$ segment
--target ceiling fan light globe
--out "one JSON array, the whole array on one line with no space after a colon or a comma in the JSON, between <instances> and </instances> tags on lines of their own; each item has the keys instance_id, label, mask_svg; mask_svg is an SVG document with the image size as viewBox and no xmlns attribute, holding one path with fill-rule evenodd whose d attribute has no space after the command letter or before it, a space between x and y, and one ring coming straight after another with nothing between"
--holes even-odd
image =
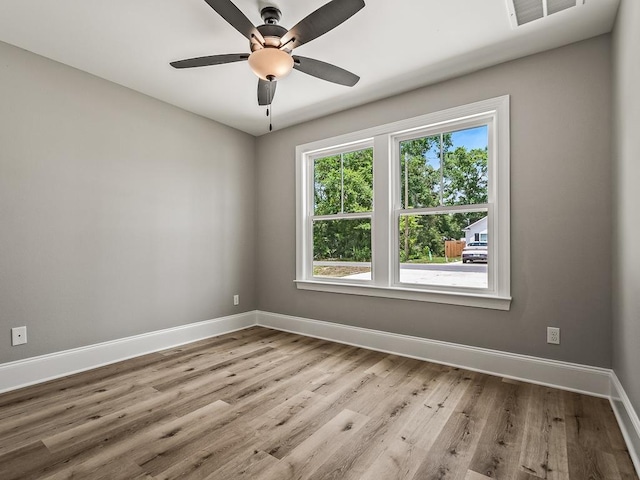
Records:
<instances>
[{"instance_id":1,"label":"ceiling fan light globe","mask_svg":"<svg viewBox=\"0 0 640 480\"><path fill-rule=\"evenodd\" d=\"M251 53L248 60L249 65L253 72L259 77L264 80L270 80L274 78L277 80L287 76L292 70L294 65L294 61L290 54L277 48L265 47Z\"/></svg>"}]
</instances>

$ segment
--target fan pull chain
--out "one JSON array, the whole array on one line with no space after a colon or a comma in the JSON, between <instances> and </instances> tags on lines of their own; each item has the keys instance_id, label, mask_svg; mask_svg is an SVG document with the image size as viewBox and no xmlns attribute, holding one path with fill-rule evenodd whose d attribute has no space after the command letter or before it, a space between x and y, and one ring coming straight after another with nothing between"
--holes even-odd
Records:
<instances>
[{"instance_id":1,"label":"fan pull chain","mask_svg":"<svg viewBox=\"0 0 640 480\"><path fill-rule=\"evenodd\" d=\"M267 107L266 114L268 118L269 116L269 129L270 133L273 129L272 124L272 106L271 104Z\"/></svg>"}]
</instances>

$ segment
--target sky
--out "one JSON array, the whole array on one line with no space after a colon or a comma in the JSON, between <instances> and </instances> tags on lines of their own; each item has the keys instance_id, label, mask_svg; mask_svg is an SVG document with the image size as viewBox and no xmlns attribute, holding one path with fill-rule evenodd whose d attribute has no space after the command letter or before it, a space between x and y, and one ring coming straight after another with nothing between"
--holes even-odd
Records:
<instances>
[{"instance_id":1,"label":"sky","mask_svg":"<svg viewBox=\"0 0 640 480\"><path fill-rule=\"evenodd\" d=\"M454 147L465 145L468 149L481 148L485 148L487 145L487 126L481 126L479 127L453 132L452 136Z\"/></svg>"},{"instance_id":2,"label":"sky","mask_svg":"<svg viewBox=\"0 0 640 480\"><path fill-rule=\"evenodd\" d=\"M462 146L466 147L469 150L477 148L484 148L487 146L488 138L488 128L486 125L478 127L452 132L453 149ZM427 160L430 165L436 169L440 169L439 150L434 148L427 153Z\"/></svg>"}]
</instances>

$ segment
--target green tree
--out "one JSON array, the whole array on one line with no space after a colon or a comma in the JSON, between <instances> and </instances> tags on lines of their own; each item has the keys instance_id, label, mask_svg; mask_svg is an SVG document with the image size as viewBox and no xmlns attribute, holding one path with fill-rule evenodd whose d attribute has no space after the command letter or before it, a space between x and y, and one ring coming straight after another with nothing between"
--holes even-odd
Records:
<instances>
[{"instance_id":1,"label":"green tree","mask_svg":"<svg viewBox=\"0 0 640 480\"><path fill-rule=\"evenodd\" d=\"M373 194L373 149L366 149L339 155L316 159L314 163L314 215L329 215L333 214L367 212L372 210ZM339 220L326 220L314 222L313 234L314 246L314 259L321 260L338 259L342 260L371 261L371 223L369 219L341 219Z\"/></svg>"},{"instance_id":2,"label":"green tree","mask_svg":"<svg viewBox=\"0 0 640 480\"><path fill-rule=\"evenodd\" d=\"M431 207L443 205L478 204L487 203L487 149L475 149L469 150L463 146L454 147L451 133L416 139L401 143L401 204L405 209ZM429 251L434 255L444 256L444 242L448 239L461 239L464 235L463 228L485 216L484 211L460 214L442 215L419 215L406 220L401 219L400 227L400 255L401 261L413 260L427 257ZM443 160L441 172L440 158Z\"/></svg>"},{"instance_id":3,"label":"green tree","mask_svg":"<svg viewBox=\"0 0 640 480\"><path fill-rule=\"evenodd\" d=\"M487 202L487 149L468 149L462 145L454 148L451 134L443 134L400 142L400 184L401 204L405 209L434 207L441 205L483 204ZM373 149L365 149L316 159L314 163L314 215L328 215L346 213L368 212L372 210L373 192ZM445 239L462 239L465 227L485 216L484 212L438 215L402 215L398 226L400 237L400 260L405 261L427 258L429 254L443 257ZM368 218L314 221L314 259L319 260L336 259L362 261L369 261L371 257L371 223Z\"/></svg>"},{"instance_id":4,"label":"green tree","mask_svg":"<svg viewBox=\"0 0 640 480\"><path fill-rule=\"evenodd\" d=\"M487 149L476 149L468 150L464 147L458 147L454 150L446 153L444 159L444 182L443 200L446 205L465 205L486 203L488 199L487 154Z\"/></svg>"},{"instance_id":5,"label":"green tree","mask_svg":"<svg viewBox=\"0 0 640 480\"><path fill-rule=\"evenodd\" d=\"M488 202L488 152L486 148L468 150L464 147L458 147L454 150L449 152L445 155L444 170L444 186L443 197L446 205L462 205L483 204ZM486 216L486 212L474 212L462 214L455 214L454 218L462 234L462 229Z\"/></svg>"}]
</instances>

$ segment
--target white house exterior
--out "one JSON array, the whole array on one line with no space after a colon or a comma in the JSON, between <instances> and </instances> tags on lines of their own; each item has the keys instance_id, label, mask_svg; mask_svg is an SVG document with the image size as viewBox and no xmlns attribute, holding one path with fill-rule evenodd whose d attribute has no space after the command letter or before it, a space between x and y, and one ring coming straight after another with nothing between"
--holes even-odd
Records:
<instances>
[{"instance_id":1,"label":"white house exterior","mask_svg":"<svg viewBox=\"0 0 640 480\"><path fill-rule=\"evenodd\" d=\"M486 242L488 238L487 235L487 217L485 217L463 229L465 233L465 239L467 245L471 242L484 241Z\"/></svg>"}]
</instances>

